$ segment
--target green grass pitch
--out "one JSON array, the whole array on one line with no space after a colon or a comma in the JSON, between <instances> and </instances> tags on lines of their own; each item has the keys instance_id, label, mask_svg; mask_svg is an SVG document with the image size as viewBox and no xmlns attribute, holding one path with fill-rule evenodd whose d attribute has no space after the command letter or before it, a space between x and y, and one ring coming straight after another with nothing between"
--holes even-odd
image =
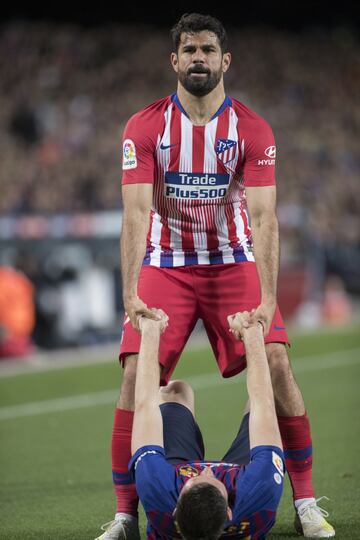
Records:
<instances>
[{"instance_id":1,"label":"green grass pitch","mask_svg":"<svg viewBox=\"0 0 360 540\"><path fill-rule=\"evenodd\" d=\"M114 508L110 466L110 438L116 390L120 382L121 372L115 359L117 352L115 347L113 362L77 366L0 378L0 538L15 540L49 539L58 540L92 540L99 534L99 525L112 519ZM324 494L331 499L323 504L331 515L330 521L336 528L338 539L360 539L360 426L359 416L360 396L360 328L346 331L329 331L303 336L293 334L290 354L295 374L304 396L311 421L314 449L314 482L318 498ZM197 391L197 417L204 435L208 459L219 459L229 445L237 429L246 399L244 374L226 382L217 376L212 351L206 349L185 352L176 371L176 378L189 378ZM283 540L294 538L291 493L287 481L276 524L268 538ZM145 538L143 513L141 515L142 538Z\"/></svg>"}]
</instances>

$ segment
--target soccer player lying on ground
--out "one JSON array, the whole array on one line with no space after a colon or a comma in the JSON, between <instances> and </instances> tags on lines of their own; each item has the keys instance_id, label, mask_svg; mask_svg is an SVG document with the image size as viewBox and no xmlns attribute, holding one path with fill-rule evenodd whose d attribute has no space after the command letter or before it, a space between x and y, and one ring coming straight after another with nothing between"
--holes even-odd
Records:
<instances>
[{"instance_id":1,"label":"soccer player lying on ground","mask_svg":"<svg viewBox=\"0 0 360 540\"><path fill-rule=\"evenodd\" d=\"M275 515L282 494L284 475L284 457L276 413L269 369L265 351L262 325L258 323L247 323L248 313L238 313L228 317L230 328L238 339L243 339L247 356L247 382L250 404L250 413L245 415L237 437L221 462L205 461L201 434L194 417L194 396L191 388L186 382L174 381L159 390L160 370L158 359L160 333L166 328L167 318L163 312L158 311L164 318L159 322L142 317L140 323L142 335L135 392L135 412L132 439L132 459L129 466L134 475L138 494L148 518L147 538L152 540L176 538L214 540L221 537L263 539L275 522ZM249 464L249 447L251 460Z\"/></svg>"}]
</instances>

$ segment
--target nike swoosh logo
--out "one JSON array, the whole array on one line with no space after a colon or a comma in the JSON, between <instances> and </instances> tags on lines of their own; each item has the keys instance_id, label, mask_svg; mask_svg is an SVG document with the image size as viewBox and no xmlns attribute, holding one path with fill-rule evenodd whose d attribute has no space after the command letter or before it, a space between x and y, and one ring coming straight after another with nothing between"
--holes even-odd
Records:
<instances>
[{"instance_id":1,"label":"nike swoosh logo","mask_svg":"<svg viewBox=\"0 0 360 540\"><path fill-rule=\"evenodd\" d=\"M281 330L285 330L285 327L281 327L276 325L274 325L274 329L277 331Z\"/></svg>"},{"instance_id":2,"label":"nike swoosh logo","mask_svg":"<svg viewBox=\"0 0 360 540\"><path fill-rule=\"evenodd\" d=\"M163 145L165 144L161 143L160 148L161 150L165 150L167 149L175 146L179 144L177 143L176 143L168 145Z\"/></svg>"}]
</instances>

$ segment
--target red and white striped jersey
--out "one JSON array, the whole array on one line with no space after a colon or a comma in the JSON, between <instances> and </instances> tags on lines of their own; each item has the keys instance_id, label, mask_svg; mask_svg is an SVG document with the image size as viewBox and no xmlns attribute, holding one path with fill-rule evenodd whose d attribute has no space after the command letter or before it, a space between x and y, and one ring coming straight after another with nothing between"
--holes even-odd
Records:
<instances>
[{"instance_id":1,"label":"red and white striped jersey","mask_svg":"<svg viewBox=\"0 0 360 540\"><path fill-rule=\"evenodd\" d=\"M173 94L156 102L132 116L126 126L123 138L123 184L152 183L154 187L146 254L144 264L167 267L201 264L215 264L254 261L251 233L246 203L245 186L267 186L275 184L275 143L271 128L261 117L236 100L226 97L221 107L209 122L202 126L193 125L182 106L177 95Z\"/></svg>"}]
</instances>

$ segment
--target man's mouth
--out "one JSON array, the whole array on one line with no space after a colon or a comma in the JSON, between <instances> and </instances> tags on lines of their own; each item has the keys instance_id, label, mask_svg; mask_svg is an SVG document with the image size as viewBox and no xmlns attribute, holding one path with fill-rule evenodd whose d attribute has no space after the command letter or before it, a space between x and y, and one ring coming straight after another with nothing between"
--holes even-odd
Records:
<instances>
[{"instance_id":1,"label":"man's mouth","mask_svg":"<svg viewBox=\"0 0 360 540\"><path fill-rule=\"evenodd\" d=\"M189 75L204 76L209 75L209 71L207 70L191 70L187 73L189 73Z\"/></svg>"}]
</instances>

